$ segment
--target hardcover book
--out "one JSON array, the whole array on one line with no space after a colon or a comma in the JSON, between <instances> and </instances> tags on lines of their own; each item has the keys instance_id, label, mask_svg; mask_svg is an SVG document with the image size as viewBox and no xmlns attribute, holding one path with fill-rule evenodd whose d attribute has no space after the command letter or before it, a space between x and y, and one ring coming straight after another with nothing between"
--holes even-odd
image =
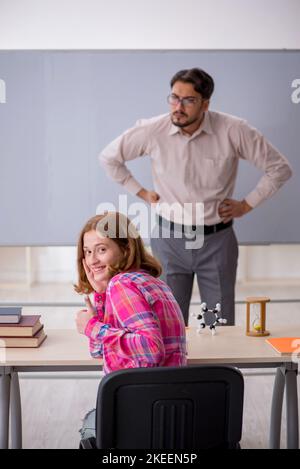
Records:
<instances>
[{"instance_id":1,"label":"hardcover book","mask_svg":"<svg viewBox=\"0 0 300 469\"><path fill-rule=\"evenodd\" d=\"M19 323L22 313L22 307L0 307L0 324L5 323L12 323L14 324Z\"/></svg>"},{"instance_id":2,"label":"hardcover book","mask_svg":"<svg viewBox=\"0 0 300 469\"><path fill-rule=\"evenodd\" d=\"M0 324L0 337L33 337L43 326L40 320L41 315L22 315L19 324Z\"/></svg>"},{"instance_id":3,"label":"hardcover book","mask_svg":"<svg viewBox=\"0 0 300 469\"><path fill-rule=\"evenodd\" d=\"M40 346L42 342L46 339L46 335L43 328L38 331L34 337L0 337L0 348L36 348Z\"/></svg>"}]
</instances>

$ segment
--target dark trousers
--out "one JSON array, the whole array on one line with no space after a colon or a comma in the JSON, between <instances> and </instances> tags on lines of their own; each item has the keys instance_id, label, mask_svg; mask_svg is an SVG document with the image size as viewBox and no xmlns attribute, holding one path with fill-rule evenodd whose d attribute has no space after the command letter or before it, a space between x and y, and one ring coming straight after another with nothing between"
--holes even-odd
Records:
<instances>
[{"instance_id":1,"label":"dark trousers","mask_svg":"<svg viewBox=\"0 0 300 469\"><path fill-rule=\"evenodd\" d=\"M186 241L191 241L183 233L181 238L175 238L173 231L170 238L157 237L151 236L151 246L153 255L159 259L163 267L162 279L168 284L181 308L186 325L188 325L189 312L194 276L196 274L202 302L206 302L209 309L214 308L217 302L221 303L222 317L227 319L227 325L235 325L235 288L238 254L238 243L233 228L230 227L216 233L205 235L203 246L197 249L186 249ZM159 230L158 226L154 229Z\"/></svg>"}]
</instances>

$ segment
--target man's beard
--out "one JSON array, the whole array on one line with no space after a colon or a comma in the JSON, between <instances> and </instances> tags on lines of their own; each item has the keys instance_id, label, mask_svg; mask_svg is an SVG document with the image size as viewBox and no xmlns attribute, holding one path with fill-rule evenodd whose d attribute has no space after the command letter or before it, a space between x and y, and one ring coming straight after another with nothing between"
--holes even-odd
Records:
<instances>
[{"instance_id":1,"label":"man's beard","mask_svg":"<svg viewBox=\"0 0 300 469\"><path fill-rule=\"evenodd\" d=\"M171 117L172 123L176 126L182 128L189 126L196 122L198 119L197 117L193 119L188 119L184 122L182 122L174 121L174 116L172 113ZM185 114L181 113L182 116L187 117ZM176 116L175 117L176 119Z\"/></svg>"}]
</instances>

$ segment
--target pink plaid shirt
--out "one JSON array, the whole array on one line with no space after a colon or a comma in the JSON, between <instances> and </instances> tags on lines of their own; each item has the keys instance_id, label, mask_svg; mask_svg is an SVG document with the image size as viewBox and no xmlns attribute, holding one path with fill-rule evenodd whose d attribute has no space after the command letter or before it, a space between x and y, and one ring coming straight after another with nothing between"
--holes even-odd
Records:
<instances>
[{"instance_id":1,"label":"pink plaid shirt","mask_svg":"<svg viewBox=\"0 0 300 469\"><path fill-rule=\"evenodd\" d=\"M117 370L127 368L167 366L177 366L186 365L186 345L185 326L180 308L168 286L162 281L143 271L119 273L110 280L105 293L94 293L95 307L98 315L89 321L85 330L85 334L90 340L90 352L93 357L103 357L105 374Z\"/></svg>"}]
</instances>

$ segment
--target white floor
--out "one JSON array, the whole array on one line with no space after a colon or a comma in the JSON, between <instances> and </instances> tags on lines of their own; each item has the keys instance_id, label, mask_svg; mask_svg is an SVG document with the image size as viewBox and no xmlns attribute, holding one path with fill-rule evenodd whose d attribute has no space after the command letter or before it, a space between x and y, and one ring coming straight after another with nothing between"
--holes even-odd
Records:
<instances>
[{"instance_id":1,"label":"white floor","mask_svg":"<svg viewBox=\"0 0 300 469\"><path fill-rule=\"evenodd\" d=\"M94 373L73 373L67 375L55 374L21 374L20 380L23 422L23 448L78 448L79 436L78 431L81 425L81 419L88 410L94 406L99 381L101 377ZM245 370L245 391L243 436L241 444L243 448L267 448L271 399L274 377L271 370L265 375L256 376L262 370ZM72 290L72 284L48 284L29 287L18 285L2 285L0 292L0 302L77 302L82 300ZM297 300L300 296L300 283L289 284L281 282L261 283L237 285L236 294L237 301L243 300L246 296L259 295L269 296L273 299L292 299ZM42 314L42 319L46 329L57 328L74 328L74 317L79 307L26 307L23 312L28 313ZM269 303L267 310L267 326L271 330L273 325L289 323L295 324L295 335L300 335L300 303L296 302L284 303ZM245 325L245 304L237 304L236 311L236 324ZM282 438L282 447L285 447L285 419L283 419ZM193 304L190 312L199 312L199 305ZM199 301L198 292L194 292L193 302ZM195 323L195 319L191 317L191 324Z\"/></svg>"}]
</instances>

